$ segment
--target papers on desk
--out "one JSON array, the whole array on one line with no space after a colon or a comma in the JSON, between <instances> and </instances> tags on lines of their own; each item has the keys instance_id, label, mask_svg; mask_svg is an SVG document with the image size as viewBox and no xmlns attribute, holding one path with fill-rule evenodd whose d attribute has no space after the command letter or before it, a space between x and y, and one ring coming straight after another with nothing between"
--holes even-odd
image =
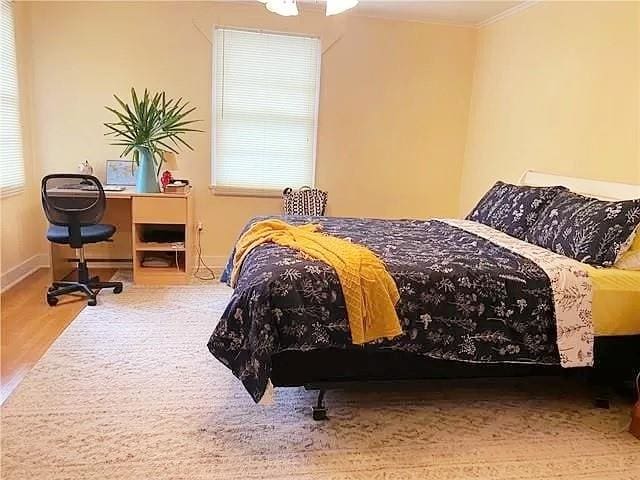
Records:
<instances>
[{"instance_id":1,"label":"papers on desk","mask_svg":"<svg viewBox=\"0 0 640 480\"><path fill-rule=\"evenodd\" d=\"M77 183L73 184L64 185L58 188L58 190L89 191L96 191L99 189L94 185L82 185ZM104 185L102 189L106 192L109 191L124 191L126 187L124 186L108 185Z\"/></svg>"}]
</instances>

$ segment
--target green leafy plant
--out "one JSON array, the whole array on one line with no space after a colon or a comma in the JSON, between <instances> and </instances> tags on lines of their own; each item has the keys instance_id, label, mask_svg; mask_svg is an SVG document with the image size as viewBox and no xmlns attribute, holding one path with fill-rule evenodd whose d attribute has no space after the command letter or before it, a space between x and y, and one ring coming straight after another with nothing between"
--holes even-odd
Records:
<instances>
[{"instance_id":1,"label":"green leafy plant","mask_svg":"<svg viewBox=\"0 0 640 480\"><path fill-rule=\"evenodd\" d=\"M127 104L116 95L114 96L121 110L107 106L105 108L117 116L117 121L103 124L110 130L106 134L117 138L111 144L125 147L121 156L126 156L133 152L133 158L137 165L139 161L139 150L143 148L148 149L152 154L159 173L163 160L163 152L179 153L178 149L182 146L194 150L183 138L186 133L203 131L187 127L201 120L186 120L186 117L194 111L197 107L189 107L189 103L182 100L166 99L165 92L158 92L150 95L146 88L142 97L138 96L134 88L131 88L132 105Z\"/></svg>"}]
</instances>

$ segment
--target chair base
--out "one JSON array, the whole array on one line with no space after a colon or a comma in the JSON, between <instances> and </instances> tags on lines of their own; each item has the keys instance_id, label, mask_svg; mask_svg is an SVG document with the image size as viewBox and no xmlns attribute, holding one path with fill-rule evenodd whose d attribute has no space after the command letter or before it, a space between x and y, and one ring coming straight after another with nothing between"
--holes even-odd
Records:
<instances>
[{"instance_id":1,"label":"chair base","mask_svg":"<svg viewBox=\"0 0 640 480\"><path fill-rule=\"evenodd\" d=\"M123 286L122 282L102 282L97 276L89 278L86 262L79 262L78 271L78 275L79 281L55 281L49 289L46 296L47 302L50 306L55 306L59 300L58 296L79 292L87 296L89 306L93 306L97 305L97 294L103 289L113 289L114 294L120 294L123 290Z\"/></svg>"}]
</instances>

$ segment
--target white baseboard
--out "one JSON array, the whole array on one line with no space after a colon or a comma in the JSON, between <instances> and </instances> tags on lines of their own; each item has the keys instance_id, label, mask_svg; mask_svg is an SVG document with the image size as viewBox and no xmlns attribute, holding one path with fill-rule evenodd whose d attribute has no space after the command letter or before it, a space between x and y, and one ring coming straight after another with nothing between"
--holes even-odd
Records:
<instances>
[{"instance_id":1,"label":"white baseboard","mask_svg":"<svg viewBox=\"0 0 640 480\"><path fill-rule=\"evenodd\" d=\"M36 254L15 267L1 274L0 279L0 291L4 292L40 268L49 268L49 254ZM203 256L203 262L209 267L219 276L225 268L228 256ZM93 262L89 261L88 264L89 269L94 268L113 268L117 269L122 268L128 269L132 268L132 262Z\"/></svg>"},{"instance_id":2,"label":"white baseboard","mask_svg":"<svg viewBox=\"0 0 640 480\"><path fill-rule=\"evenodd\" d=\"M224 271L228 257L224 256L203 256L203 260L206 265L217 273ZM102 261L98 262L89 260L88 265L89 269L96 268L102 268L129 269L133 268L132 262L108 262ZM197 268L198 263L196 257L194 265L194 268Z\"/></svg>"},{"instance_id":3,"label":"white baseboard","mask_svg":"<svg viewBox=\"0 0 640 480\"><path fill-rule=\"evenodd\" d=\"M213 270L218 275L223 271L226 265L227 257L219 256L203 256L203 260L207 266ZM132 262L93 262L89 260L88 265L89 269L102 268L129 269L133 268ZM197 257L193 267L195 270L198 266ZM203 269L202 264L199 268Z\"/></svg>"},{"instance_id":4,"label":"white baseboard","mask_svg":"<svg viewBox=\"0 0 640 480\"><path fill-rule=\"evenodd\" d=\"M89 270L98 268L98 269L102 268L107 269L132 269L133 265L132 261L111 262L107 261L97 261L87 260L87 267Z\"/></svg>"},{"instance_id":5,"label":"white baseboard","mask_svg":"<svg viewBox=\"0 0 640 480\"><path fill-rule=\"evenodd\" d=\"M210 268L218 275L222 273L226 265L228 258L227 256L203 256L203 260L206 265ZM196 268L197 266L197 258L196 260Z\"/></svg>"},{"instance_id":6,"label":"white baseboard","mask_svg":"<svg viewBox=\"0 0 640 480\"><path fill-rule=\"evenodd\" d=\"M96 268L102 268L129 269L133 268L132 262L118 262L94 261L88 260L88 265L89 269ZM224 256L203 256L203 260L205 264L217 273L224 271L228 257ZM194 268L197 268L197 257L194 263Z\"/></svg>"},{"instance_id":7,"label":"white baseboard","mask_svg":"<svg viewBox=\"0 0 640 480\"><path fill-rule=\"evenodd\" d=\"M3 292L16 284L40 268L49 268L49 258L47 254L38 254L31 257L15 267L3 273L0 277L0 291Z\"/></svg>"}]
</instances>

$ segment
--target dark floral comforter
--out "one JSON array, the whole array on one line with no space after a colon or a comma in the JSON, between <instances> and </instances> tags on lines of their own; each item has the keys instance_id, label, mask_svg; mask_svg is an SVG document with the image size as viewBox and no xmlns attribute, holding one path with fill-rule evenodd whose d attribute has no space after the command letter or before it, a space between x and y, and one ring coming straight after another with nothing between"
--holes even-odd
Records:
<instances>
[{"instance_id":1,"label":"dark floral comforter","mask_svg":"<svg viewBox=\"0 0 640 480\"><path fill-rule=\"evenodd\" d=\"M351 240L366 246L378 254L395 280L401 296L396 308L405 333L396 339L377 342L377 348L400 350L434 358L470 362L512 362L538 364L559 364L559 354L557 345L552 292L549 278L536 263L477 235L440 221L358 219L321 217L283 217L292 224L321 223L326 233ZM273 244L265 244L254 249L246 258L233 295L208 344L209 351L239 378L255 401L261 400L269 381L272 355L283 350L304 350L330 348L352 348L345 304L337 275L331 267L321 262L305 259L293 250ZM228 279L231 265L227 265L223 281Z\"/></svg>"}]
</instances>

